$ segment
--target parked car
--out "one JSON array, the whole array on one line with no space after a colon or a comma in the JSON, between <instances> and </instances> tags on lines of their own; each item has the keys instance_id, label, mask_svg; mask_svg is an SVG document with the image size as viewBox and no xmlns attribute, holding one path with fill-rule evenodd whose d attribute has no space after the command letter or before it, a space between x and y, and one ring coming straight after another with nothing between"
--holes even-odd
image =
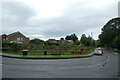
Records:
<instances>
[{"instance_id":1,"label":"parked car","mask_svg":"<svg viewBox=\"0 0 120 80\"><path fill-rule=\"evenodd\" d=\"M103 55L103 49L99 47L100 48L96 48L94 52L95 55Z\"/></svg>"}]
</instances>

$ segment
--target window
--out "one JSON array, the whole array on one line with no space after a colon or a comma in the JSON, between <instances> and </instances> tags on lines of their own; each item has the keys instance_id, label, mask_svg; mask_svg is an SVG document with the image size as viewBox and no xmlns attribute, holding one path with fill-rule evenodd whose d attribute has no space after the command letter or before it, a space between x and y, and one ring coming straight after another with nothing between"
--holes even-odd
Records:
<instances>
[{"instance_id":1,"label":"window","mask_svg":"<svg viewBox=\"0 0 120 80\"><path fill-rule=\"evenodd\" d=\"M23 38L21 38L21 41L23 41Z\"/></svg>"},{"instance_id":2,"label":"window","mask_svg":"<svg viewBox=\"0 0 120 80\"><path fill-rule=\"evenodd\" d=\"M17 38L17 41L20 41L20 38Z\"/></svg>"}]
</instances>

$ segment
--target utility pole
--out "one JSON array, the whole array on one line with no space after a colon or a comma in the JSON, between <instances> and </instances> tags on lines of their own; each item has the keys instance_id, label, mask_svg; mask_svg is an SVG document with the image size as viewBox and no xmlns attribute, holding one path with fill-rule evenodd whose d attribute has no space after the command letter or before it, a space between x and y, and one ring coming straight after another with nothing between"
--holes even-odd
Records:
<instances>
[{"instance_id":1,"label":"utility pole","mask_svg":"<svg viewBox=\"0 0 120 80\"><path fill-rule=\"evenodd\" d=\"M91 47L93 47L93 36L91 31Z\"/></svg>"}]
</instances>

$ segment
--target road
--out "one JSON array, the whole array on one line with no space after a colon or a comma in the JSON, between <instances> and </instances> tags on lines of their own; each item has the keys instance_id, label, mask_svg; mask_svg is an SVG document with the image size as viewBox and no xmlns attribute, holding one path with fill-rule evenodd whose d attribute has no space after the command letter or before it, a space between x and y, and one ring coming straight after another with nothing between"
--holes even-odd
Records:
<instances>
[{"instance_id":1,"label":"road","mask_svg":"<svg viewBox=\"0 0 120 80\"><path fill-rule=\"evenodd\" d=\"M69 59L46 60L37 60L19 59L9 58L3 57L2 60L2 77L5 78L118 78L118 54L116 53L110 53L109 51L105 50L104 49L104 54L103 56L99 56L95 55L92 57L85 58Z\"/></svg>"}]
</instances>

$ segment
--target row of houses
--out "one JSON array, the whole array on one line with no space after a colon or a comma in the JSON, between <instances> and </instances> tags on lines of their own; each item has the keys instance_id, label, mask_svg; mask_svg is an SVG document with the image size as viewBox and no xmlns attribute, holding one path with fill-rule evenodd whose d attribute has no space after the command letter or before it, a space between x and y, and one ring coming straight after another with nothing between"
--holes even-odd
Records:
<instances>
[{"instance_id":1,"label":"row of houses","mask_svg":"<svg viewBox=\"0 0 120 80\"><path fill-rule=\"evenodd\" d=\"M2 41L6 42L5 41L9 43L13 43L24 44L29 44L29 38L24 35L20 32L18 31L19 32L15 32L8 35L4 34L0 35L0 41L1 39L0 43ZM59 39L61 40L51 39L50 39L46 42L51 43L63 44L68 43L72 44L75 43L71 40L64 40L64 38Z\"/></svg>"}]
</instances>

